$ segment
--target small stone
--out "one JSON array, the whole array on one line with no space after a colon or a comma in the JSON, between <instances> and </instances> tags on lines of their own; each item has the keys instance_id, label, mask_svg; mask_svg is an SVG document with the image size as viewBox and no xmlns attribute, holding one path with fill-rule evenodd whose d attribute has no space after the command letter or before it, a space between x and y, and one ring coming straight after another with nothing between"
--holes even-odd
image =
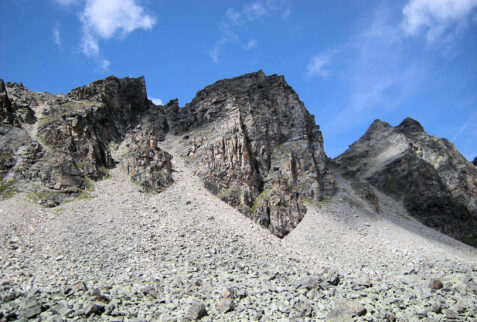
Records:
<instances>
[{"instance_id":1,"label":"small stone","mask_svg":"<svg viewBox=\"0 0 477 322\"><path fill-rule=\"evenodd\" d=\"M235 307L233 300L229 299L227 299L221 301L218 306L217 309L220 313L227 313L232 311L236 308Z\"/></svg>"},{"instance_id":2,"label":"small stone","mask_svg":"<svg viewBox=\"0 0 477 322\"><path fill-rule=\"evenodd\" d=\"M442 312L442 306L438 303L437 303L433 305L431 309L431 311L437 314L441 314Z\"/></svg>"},{"instance_id":3,"label":"small stone","mask_svg":"<svg viewBox=\"0 0 477 322\"><path fill-rule=\"evenodd\" d=\"M477 295L477 283L473 280L472 280L468 282L466 286L466 291L470 293L474 293L472 294Z\"/></svg>"},{"instance_id":4,"label":"small stone","mask_svg":"<svg viewBox=\"0 0 477 322\"><path fill-rule=\"evenodd\" d=\"M191 320L198 320L208 315L208 313L204 304L199 302L194 302L196 303L191 304L186 313L185 318Z\"/></svg>"},{"instance_id":5,"label":"small stone","mask_svg":"<svg viewBox=\"0 0 477 322\"><path fill-rule=\"evenodd\" d=\"M237 293L237 289L233 288L226 288L222 296L222 298L227 299L234 299L236 297Z\"/></svg>"},{"instance_id":6,"label":"small stone","mask_svg":"<svg viewBox=\"0 0 477 322\"><path fill-rule=\"evenodd\" d=\"M384 314L383 320L389 322L395 322L396 320L396 318L394 314L390 312L388 312Z\"/></svg>"},{"instance_id":7,"label":"small stone","mask_svg":"<svg viewBox=\"0 0 477 322\"><path fill-rule=\"evenodd\" d=\"M334 320L338 321L345 320L353 320L354 317L359 316L357 317L366 315L367 311L365 307L357 302L342 300L336 300L331 311L329 311L326 317L327 320Z\"/></svg>"},{"instance_id":8,"label":"small stone","mask_svg":"<svg viewBox=\"0 0 477 322\"><path fill-rule=\"evenodd\" d=\"M65 315L68 310L67 306L63 303L61 301L50 308L51 312L58 315Z\"/></svg>"},{"instance_id":9,"label":"small stone","mask_svg":"<svg viewBox=\"0 0 477 322\"><path fill-rule=\"evenodd\" d=\"M265 315L265 311L262 309L258 310L255 314L255 319L256 321L260 321L264 316Z\"/></svg>"},{"instance_id":10,"label":"small stone","mask_svg":"<svg viewBox=\"0 0 477 322\"><path fill-rule=\"evenodd\" d=\"M28 319L34 318L40 314L41 314L42 310L41 304L37 301L35 297L30 297L26 298L23 304L22 315Z\"/></svg>"},{"instance_id":11,"label":"small stone","mask_svg":"<svg viewBox=\"0 0 477 322\"><path fill-rule=\"evenodd\" d=\"M443 286L442 282L438 279L434 279L430 282L429 286L431 289L431 290L435 291L441 289Z\"/></svg>"},{"instance_id":12,"label":"small stone","mask_svg":"<svg viewBox=\"0 0 477 322\"><path fill-rule=\"evenodd\" d=\"M83 311L83 315L88 316L92 315L93 314L101 315L105 311L105 307L96 303L92 302L90 302L84 307Z\"/></svg>"},{"instance_id":13,"label":"small stone","mask_svg":"<svg viewBox=\"0 0 477 322\"><path fill-rule=\"evenodd\" d=\"M320 284L322 281L322 280L318 278L314 278L306 277L302 279L301 279L298 284L298 288L304 288L309 290L312 289L318 289L320 288Z\"/></svg>"},{"instance_id":14,"label":"small stone","mask_svg":"<svg viewBox=\"0 0 477 322\"><path fill-rule=\"evenodd\" d=\"M340 282L340 275L336 272L332 273L331 272L328 276L327 281L330 285L337 286Z\"/></svg>"},{"instance_id":15,"label":"small stone","mask_svg":"<svg viewBox=\"0 0 477 322\"><path fill-rule=\"evenodd\" d=\"M88 289L85 283L81 281L79 281L72 286L72 290L75 292L82 291L87 291Z\"/></svg>"},{"instance_id":16,"label":"small stone","mask_svg":"<svg viewBox=\"0 0 477 322\"><path fill-rule=\"evenodd\" d=\"M456 320L460 319L458 314L454 311L449 309L445 311L445 315L447 319L452 320Z\"/></svg>"}]
</instances>

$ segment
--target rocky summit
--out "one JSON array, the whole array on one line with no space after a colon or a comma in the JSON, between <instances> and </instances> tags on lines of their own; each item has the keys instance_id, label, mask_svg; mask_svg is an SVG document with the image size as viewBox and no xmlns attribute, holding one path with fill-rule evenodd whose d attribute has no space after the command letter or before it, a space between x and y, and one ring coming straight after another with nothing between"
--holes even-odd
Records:
<instances>
[{"instance_id":1,"label":"rocky summit","mask_svg":"<svg viewBox=\"0 0 477 322\"><path fill-rule=\"evenodd\" d=\"M351 177L371 184L381 191L397 199L402 201L409 213L427 226L431 227L471 245L477 246L477 168L458 152L454 145L447 140L428 135L419 122L407 117L402 123L395 127L376 119L365 134L346 151L335 159L337 163L346 169L346 174Z\"/></svg>"},{"instance_id":2,"label":"rocky summit","mask_svg":"<svg viewBox=\"0 0 477 322\"><path fill-rule=\"evenodd\" d=\"M39 93L27 89L22 83L0 82L0 321L28 320L43 321L95 320L118 321L272 321L276 320L311 321L442 321L471 321L477 319L477 168L463 157L449 141L428 135L418 121L408 118L395 127L378 120L344 153L333 160L326 157L321 129L284 77L257 72L219 81L200 90L189 104L180 107L177 100L157 106L147 98L145 79L109 77L75 89L66 94Z\"/></svg>"}]
</instances>

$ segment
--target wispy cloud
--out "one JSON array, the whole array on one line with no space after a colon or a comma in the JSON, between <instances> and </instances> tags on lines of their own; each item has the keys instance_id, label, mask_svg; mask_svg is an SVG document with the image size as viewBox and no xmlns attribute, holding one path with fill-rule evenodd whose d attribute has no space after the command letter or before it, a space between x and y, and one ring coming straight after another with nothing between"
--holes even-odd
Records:
<instances>
[{"instance_id":1,"label":"wispy cloud","mask_svg":"<svg viewBox=\"0 0 477 322\"><path fill-rule=\"evenodd\" d=\"M451 41L464 30L470 23L476 23L475 18L472 14L477 7L477 0L409 0L402 10L403 16L402 27L407 35L416 36L424 31L428 43L433 43L438 40L446 42Z\"/></svg>"},{"instance_id":2,"label":"wispy cloud","mask_svg":"<svg viewBox=\"0 0 477 322\"><path fill-rule=\"evenodd\" d=\"M56 45L61 49L62 46L61 37L59 23L57 23L53 28L52 35L53 33L53 40Z\"/></svg>"},{"instance_id":3,"label":"wispy cloud","mask_svg":"<svg viewBox=\"0 0 477 322\"><path fill-rule=\"evenodd\" d=\"M258 43L257 42L256 40L252 39L250 39L244 47L245 50L250 50L256 47Z\"/></svg>"},{"instance_id":4,"label":"wispy cloud","mask_svg":"<svg viewBox=\"0 0 477 322\"><path fill-rule=\"evenodd\" d=\"M55 0L55 2L63 6L69 6L79 4L81 2L83 2L83 0Z\"/></svg>"},{"instance_id":5,"label":"wispy cloud","mask_svg":"<svg viewBox=\"0 0 477 322\"><path fill-rule=\"evenodd\" d=\"M235 44L241 47L245 50L250 50L256 47L258 43L254 38L245 43L241 41L237 32L239 28L247 23L260 20L264 17L269 16L280 15L285 18L291 14L291 10L289 5L288 0L262 0L244 5L241 10L230 8L226 11L224 16L218 26L221 36L216 42L214 46L208 53L211 58L215 63L219 62L220 54L226 44Z\"/></svg>"},{"instance_id":6,"label":"wispy cloud","mask_svg":"<svg viewBox=\"0 0 477 322\"><path fill-rule=\"evenodd\" d=\"M471 124L475 124L474 120L477 118L477 112L475 112L459 129L453 136L451 140L452 141L454 142L459 135L466 131Z\"/></svg>"},{"instance_id":7,"label":"wispy cloud","mask_svg":"<svg viewBox=\"0 0 477 322\"><path fill-rule=\"evenodd\" d=\"M393 20L394 16L393 8L382 5L375 9L374 16L368 26L357 32L352 41L338 47L341 56L347 57L345 61L340 61L343 78L343 92L345 108L332 120L325 127L329 132L334 133L360 125L391 111L405 100L414 91L418 88L417 84L422 81L426 74L426 65L422 63L416 63L408 60L403 43L403 35L398 23ZM330 60L319 56L322 59L316 59L316 74L326 76L328 72L326 67Z\"/></svg>"},{"instance_id":8,"label":"wispy cloud","mask_svg":"<svg viewBox=\"0 0 477 322\"><path fill-rule=\"evenodd\" d=\"M148 98L156 105L163 105L163 103L162 99L158 98L150 97Z\"/></svg>"},{"instance_id":9,"label":"wispy cloud","mask_svg":"<svg viewBox=\"0 0 477 322\"><path fill-rule=\"evenodd\" d=\"M307 76L310 78L317 76L322 77L327 77L329 74L329 66L333 55L336 51L335 50L329 51L329 50L319 54L315 56L311 57L309 64L307 66Z\"/></svg>"},{"instance_id":10,"label":"wispy cloud","mask_svg":"<svg viewBox=\"0 0 477 322\"><path fill-rule=\"evenodd\" d=\"M101 67L102 71L109 71L110 64L111 64L109 60L107 59L102 59L101 62Z\"/></svg>"},{"instance_id":11,"label":"wispy cloud","mask_svg":"<svg viewBox=\"0 0 477 322\"><path fill-rule=\"evenodd\" d=\"M267 10L263 4L258 2L244 6L243 13L246 18L251 21L255 20L267 14Z\"/></svg>"}]
</instances>

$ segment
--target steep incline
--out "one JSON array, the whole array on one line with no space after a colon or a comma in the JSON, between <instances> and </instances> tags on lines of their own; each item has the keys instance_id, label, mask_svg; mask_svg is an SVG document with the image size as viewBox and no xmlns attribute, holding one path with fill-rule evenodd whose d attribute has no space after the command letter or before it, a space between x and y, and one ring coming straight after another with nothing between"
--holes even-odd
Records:
<instances>
[{"instance_id":1,"label":"steep incline","mask_svg":"<svg viewBox=\"0 0 477 322\"><path fill-rule=\"evenodd\" d=\"M336 158L336 162L346 169L348 177L368 182L387 194L403 202L405 207L413 216L426 225L431 227L471 245L477 246L477 168L465 159L448 140L429 136L417 121L407 118L399 126L393 127L387 123L377 120L371 125L367 132L344 153Z\"/></svg>"}]
</instances>

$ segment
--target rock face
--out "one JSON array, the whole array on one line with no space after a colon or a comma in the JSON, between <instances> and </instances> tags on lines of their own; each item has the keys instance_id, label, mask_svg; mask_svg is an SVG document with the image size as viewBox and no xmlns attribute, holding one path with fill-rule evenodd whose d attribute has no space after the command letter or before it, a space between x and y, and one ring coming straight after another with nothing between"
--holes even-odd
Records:
<instances>
[{"instance_id":1,"label":"rock face","mask_svg":"<svg viewBox=\"0 0 477 322\"><path fill-rule=\"evenodd\" d=\"M208 190L279 237L283 237L296 227L306 213L308 204L333 195L336 186L323 147L323 138L313 116L308 112L296 93L286 82L283 76L268 75L258 72L219 81L201 90L189 104L181 108L176 99L163 106L155 106L147 97L144 77L122 79L109 77L75 89L64 95L32 92L21 84L0 82L0 198L8 198L17 192L28 191L32 200L53 207L91 187L90 181L106 178L110 169L118 165L145 190L161 192L172 184L172 156L159 148L168 134L175 135L179 142L175 149L188 170L201 179ZM469 162L446 140L428 136L418 122L407 118L397 128L380 121L375 121L366 134L335 161L352 179L352 185L379 214L380 206L373 189L377 188L402 201L411 214L427 225L475 246L477 242L477 168Z\"/></svg>"},{"instance_id":2,"label":"rock face","mask_svg":"<svg viewBox=\"0 0 477 322\"><path fill-rule=\"evenodd\" d=\"M89 185L88 180L98 180L108 176L108 170L118 164L138 183L146 190L162 191L172 183L172 156L160 149L158 144L169 133L182 136L181 147L182 154L191 170L202 179L207 189L281 238L298 225L306 212L306 203L330 196L334 189L333 177L328 170L321 132L297 95L280 75L267 76L261 71L239 77L220 81L201 90L190 104L180 109L176 99L163 106L155 106L147 98L144 78L107 78L73 90L64 96L32 92L20 85L12 83L0 84L0 108L2 155L0 166L2 177L2 196L19 191L33 191L33 195L43 204L53 206L72 196L76 196Z\"/></svg>"},{"instance_id":3,"label":"rock face","mask_svg":"<svg viewBox=\"0 0 477 322\"><path fill-rule=\"evenodd\" d=\"M472 163L476 166L477 166L477 157L475 157Z\"/></svg>"},{"instance_id":4,"label":"rock face","mask_svg":"<svg viewBox=\"0 0 477 322\"><path fill-rule=\"evenodd\" d=\"M1 149L0 170L2 177L2 196L6 197L14 191L30 191L33 200L49 206L54 206L71 197L79 195L82 190L88 187L88 179L97 180L107 176L108 170L121 160L113 160L110 151L111 146L123 141L127 134L140 123L147 110L154 107L147 98L144 78L123 78L109 77L86 86L77 88L65 95L56 95L32 92L15 83L0 83L0 134ZM170 174L170 156L157 148L144 151L143 133L137 133L136 145L127 156L133 177L147 188L159 190L171 183ZM155 175L155 179L147 179L148 174L143 175L137 180L138 171Z\"/></svg>"},{"instance_id":5,"label":"rock face","mask_svg":"<svg viewBox=\"0 0 477 322\"><path fill-rule=\"evenodd\" d=\"M199 91L191 103L180 109L171 102L168 107L170 131L175 134L182 134L183 156L195 174L201 178L208 189L225 201L268 229L277 236L283 237L297 225L306 213L306 202L321 199L333 193L333 176L328 172L321 133L315 122L314 116L310 115L297 95L281 76L273 75L267 77L263 72L254 73L231 79L222 80Z\"/></svg>"},{"instance_id":6,"label":"rock face","mask_svg":"<svg viewBox=\"0 0 477 322\"><path fill-rule=\"evenodd\" d=\"M447 140L430 136L426 133L420 123L410 118L406 118L399 126L393 127L387 123L377 120L371 125L367 132L346 151L334 160L340 165L346 169L348 176L367 182L389 195L402 201L409 213L426 225L431 227L471 245L477 246L477 169L458 152L453 144Z\"/></svg>"}]
</instances>

